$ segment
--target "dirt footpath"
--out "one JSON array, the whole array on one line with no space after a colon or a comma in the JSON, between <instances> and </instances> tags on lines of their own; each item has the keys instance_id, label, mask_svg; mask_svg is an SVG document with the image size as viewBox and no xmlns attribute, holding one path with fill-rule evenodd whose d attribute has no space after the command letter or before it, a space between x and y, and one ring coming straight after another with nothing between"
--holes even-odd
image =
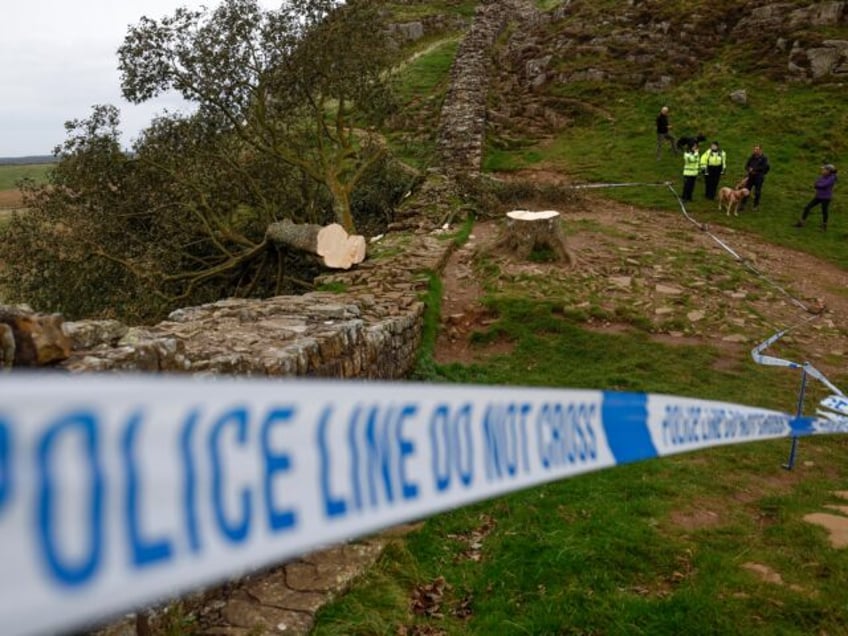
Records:
<instances>
[{"instance_id":1,"label":"dirt footpath","mask_svg":"<svg viewBox=\"0 0 848 636\"><path fill-rule=\"evenodd\" d=\"M454 254L443 277L442 327L435 355L436 361L468 363L494 352L470 345L468 335L492 322L481 302L483 295L482 283L474 268L481 257L496 261L500 272L498 281L488 283L503 293L520 293L563 302L566 309L586 313L586 328L614 331L648 330L652 338L665 343L710 344L737 356L748 357L751 348L781 329L794 328L768 353L779 356L781 348L789 344L793 352L826 373L843 374L848 347L848 272L810 255L771 245L752 235L717 225L707 225L705 232L680 214L645 210L597 198L570 209L561 209L569 246L578 259L576 264L520 262L492 250L503 225L495 220L476 224L470 242ZM745 263L736 260L710 234L731 248Z\"/></svg>"}]
</instances>

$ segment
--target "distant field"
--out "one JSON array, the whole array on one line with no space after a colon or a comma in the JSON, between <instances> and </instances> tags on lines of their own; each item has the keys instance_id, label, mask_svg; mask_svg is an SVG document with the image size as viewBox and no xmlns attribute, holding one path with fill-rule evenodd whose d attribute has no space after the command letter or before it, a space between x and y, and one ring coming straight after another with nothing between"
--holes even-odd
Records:
<instances>
[{"instance_id":1,"label":"distant field","mask_svg":"<svg viewBox=\"0 0 848 636\"><path fill-rule=\"evenodd\" d=\"M26 178L30 178L38 182L46 182L48 171L52 168L53 164L44 163L46 164L34 164L18 165L14 164L6 165L0 165L0 192L11 190L16 190L16 183L21 179Z\"/></svg>"},{"instance_id":2,"label":"distant field","mask_svg":"<svg viewBox=\"0 0 848 636\"><path fill-rule=\"evenodd\" d=\"M24 165L8 164L0 164L0 211L22 207L21 194L16 185L18 181L24 178L29 178L41 184L46 181L48 172L53 164L44 164L28 164Z\"/></svg>"},{"instance_id":3,"label":"distant field","mask_svg":"<svg viewBox=\"0 0 848 636\"><path fill-rule=\"evenodd\" d=\"M0 211L11 208L17 208L22 206L21 193L17 190L0 190Z\"/></svg>"}]
</instances>

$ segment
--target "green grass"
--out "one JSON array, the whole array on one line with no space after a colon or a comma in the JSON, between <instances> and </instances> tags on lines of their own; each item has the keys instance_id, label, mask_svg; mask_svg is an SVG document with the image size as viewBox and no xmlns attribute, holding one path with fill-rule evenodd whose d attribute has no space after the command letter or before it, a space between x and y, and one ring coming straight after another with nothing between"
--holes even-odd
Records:
<instances>
[{"instance_id":1,"label":"green grass","mask_svg":"<svg viewBox=\"0 0 848 636\"><path fill-rule=\"evenodd\" d=\"M561 86L555 90L568 98L601 100L611 119L601 117L579 118L552 141L511 149L489 144L485 159L486 170L512 170L541 165L568 173L576 182L611 182L670 183L679 195L682 188L682 158L665 152L659 162L655 160L654 119L661 105L669 105L675 135L703 133L711 140L718 139L728 156L728 170L721 185L734 185L742 176L744 164L755 142L762 144L772 166L764 186L760 211L731 219L717 212L716 203L704 200L702 180L697 183L695 201L686 207L695 217L706 222L733 226L759 235L773 243L811 253L848 268L848 217L839 214L842 196L841 185L837 186L829 231L825 235L815 231L815 222L803 232L791 227L805 204L813 195L812 185L824 161L841 165L841 159L848 156L848 145L843 135L821 134L823 130L844 130L848 125L848 110L843 107L841 87L782 85L753 76L738 78L719 67L662 95L646 93L639 101L618 93L613 85L597 86L598 95L592 96L586 86ZM679 209L675 197L664 187L606 189L602 195L632 204L676 213ZM744 85L748 92L749 104L740 106L730 101L728 93Z\"/></svg>"},{"instance_id":2,"label":"green grass","mask_svg":"<svg viewBox=\"0 0 848 636\"><path fill-rule=\"evenodd\" d=\"M512 341L516 347L508 354L489 358L485 365L451 365L441 368L442 376L449 381L489 384L506 384L654 392L742 402L772 408L789 409L792 403L785 398L796 391L797 377L792 373L777 373L770 368L747 364L743 378L738 372L718 371L713 367L723 355L708 346L660 346L644 334L603 334L585 330L566 313L561 304L508 296L489 298L488 307L500 319L475 338L479 344L500 340Z\"/></svg>"},{"instance_id":3,"label":"green grass","mask_svg":"<svg viewBox=\"0 0 848 636\"><path fill-rule=\"evenodd\" d=\"M462 222L456 229L455 233L451 237L451 239L457 248L462 247L469 239L473 231L475 216L472 214L468 214Z\"/></svg>"},{"instance_id":4,"label":"green grass","mask_svg":"<svg viewBox=\"0 0 848 636\"><path fill-rule=\"evenodd\" d=\"M794 634L841 633L848 611L843 589L848 579L848 553L830 548L822 529L804 522L801 517L838 501L831 492L844 489L848 440L832 437L801 440L801 463L794 474L783 471L789 441L750 444L628 465L539 487L430 518L421 529L395 545L348 594L321 610L314 634L384 634L407 633L484 634ZM445 381L491 384L607 388L692 395L791 410L798 381L797 374L748 364L730 372L716 363L722 354L708 347L664 346L643 337L587 332L551 304L504 297L490 299L490 308L499 318L480 339L513 341L514 352L493 358L484 365L440 367L434 370ZM431 584L440 577L447 582L436 618L412 613L409 602L415 588ZM751 563L769 567L783 577L783 585L768 584L744 566Z\"/></svg>"},{"instance_id":5,"label":"green grass","mask_svg":"<svg viewBox=\"0 0 848 636\"><path fill-rule=\"evenodd\" d=\"M28 178L33 180L38 183L44 183L47 179L47 174L54 164L27 164L23 165L13 164L0 164L0 190L7 190L16 189L18 181L24 178Z\"/></svg>"},{"instance_id":6,"label":"green grass","mask_svg":"<svg viewBox=\"0 0 848 636\"><path fill-rule=\"evenodd\" d=\"M390 130L386 131L387 140L394 154L407 163L420 168L425 168L431 163L435 145L435 127L431 124L438 118L459 41L459 36L450 35L436 40L420 42L406 52L406 60L395 71L395 90L401 109L400 115L392 119Z\"/></svg>"},{"instance_id":7,"label":"green grass","mask_svg":"<svg viewBox=\"0 0 848 636\"><path fill-rule=\"evenodd\" d=\"M742 445L622 466L505 496L428 519L418 531L395 544L349 593L320 611L315 634L680 634L808 634L843 633L848 611L843 589L848 581L848 552L831 548L824 530L803 520L803 516L843 502L832 493L846 488L848 439L843 436L801 440L796 472L784 472L789 440ZM603 333L583 328L587 316L607 317L600 296L586 309L574 310L568 301L569 287L546 275L507 277L495 261L481 256L474 271L489 294L485 301L494 320L471 338L480 348L497 343L510 350L474 365L435 365L430 354L441 294L433 279L429 297L428 326L417 379L473 384L611 389L692 396L793 411L800 377L796 371L755 366L744 351L737 356L708 346L662 345L645 333ZM693 246L691 254L652 249L656 262L669 263L677 256L719 289L736 290L749 274L716 264L707 251ZM414 613L411 598L420 590L443 578L446 583L434 617ZM637 328L643 319L633 307L619 305L614 311ZM766 567L782 576L782 584L768 583L749 567ZM567 223L568 234L600 228L592 219ZM811 385L807 409L825 394L820 385ZM612 231L619 239L629 235L624 227ZM838 385L848 377L832 378Z\"/></svg>"},{"instance_id":8,"label":"green grass","mask_svg":"<svg viewBox=\"0 0 848 636\"><path fill-rule=\"evenodd\" d=\"M438 375L437 366L433 358L433 354L438 333L441 310L441 299L443 292L443 286L440 278L431 272L428 276L428 287L422 298L425 304L422 332L422 339L412 377L421 380L432 378Z\"/></svg>"},{"instance_id":9,"label":"green grass","mask_svg":"<svg viewBox=\"0 0 848 636\"><path fill-rule=\"evenodd\" d=\"M316 291L319 291L340 294L348 292L348 286L345 282L339 281L330 281L332 282L323 283L316 286Z\"/></svg>"},{"instance_id":10,"label":"green grass","mask_svg":"<svg viewBox=\"0 0 848 636\"><path fill-rule=\"evenodd\" d=\"M413 51L410 55L409 61L404 64L399 71L396 86L398 98L403 103L408 104L414 100L428 97L436 90L437 86L445 81L454 59L460 38L456 36L429 43L418 51Z\"/></svg>"},{"instance_id":11,"label":"green grass","mask_svg":"<svg viewBox=\"0 0 848 636\"><path fill-rule=\"evenodd\" d=\"M803 516L840 502L832 493L846 488L848 440L844 436L801 440L798 466L793 474L782 470L789 441L748 444L623 466L528 490L435 516L405 539L396 541L350 591L319 612L315 634L602 634L606 635L725 634L841 634L848 622L848 551L831 549L824 530L803 521ZM840 214L842 193L838 187L830 233L799 232L789 227L812 194L811 184L824 160L841 165L846 153L844 87L779 84L742 71L758 65L734 46L706 64L702 74L659 95L609 83L573 82L552 89L571 124L554 138L538 143L519 129L488 138L484 169L505 172L538 165L560 170L577 182L670 182L679 193L682 159L666 155L655 161L654 119L661 105L670 105L675 134L702 132L721 141L731 164L723 184L735 183L753 143L762 143L774 167L766 182L761 210L732 220L718 214L713 203L703 201L702 182L689 209L698 219L755 233L772 242L813 253L848 268L848 218ZM433 358L443 288L437 276L429 275L423 337L415 379L456 383L608 389L695 396L791 411L800 379L796 371L761 367L709 346L662 345L646 333L609 334L584 329L586 317L614 315L647 332L651 323L632 306L605 307L599 293L586 308L574 309L567 302L568 289L552 289L542 276L492 282L502 274L496 261L477 267L494 321L473 336L477 346L508 342L510 351L474 365L437 365ZM414 165L425 166L432 150L432 132L459 40L453 38L415 44L417 53L397 70L398 92L406 119L386 132L392 149ZM604 190L603 196L655 210L659 220L680 210L667 186ZM389 5L397 19L412 20L445 12L469 17L476 3L442 1ZM687 258L720 290L737 290L744 274L714 264L695 249ZM435 617L416 615L411 609L412 592L441 578L447 583ZM620 1L574 2L596 18L602 31L618 28L613 21L603 22ZM565 67L624 67L621 59L576 56L559 62ZM768 583L744 567L750 563L766 566L781 574L783 584ZM672 18L692 9L680 1L650 5ZM745 87L750 101L742 107L729 101L729 92ZM723 11L732 3L720 0L697 9ZM537 0L535 6L548 11L562 2ZM808 406L823 394L819 385L811 390ZM470 228L463 227L454 240L462 240Z\"/></svg>"}]
</instances>

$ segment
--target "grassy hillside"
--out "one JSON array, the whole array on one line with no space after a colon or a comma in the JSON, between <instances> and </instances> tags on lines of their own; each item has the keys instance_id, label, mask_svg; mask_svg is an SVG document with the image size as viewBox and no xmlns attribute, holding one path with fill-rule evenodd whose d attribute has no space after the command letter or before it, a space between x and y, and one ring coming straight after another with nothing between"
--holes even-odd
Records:
<instances>
[{"instance_id":1,"label":"grassy hillside","mask_svg":"<svg viewBox=\"0 0 848 636\"><path fill-rule=\"evenodd\" d=\"M813 253L848 268L848 216L839 187L831 213L830 231L824 236L794 230L791 226L814 193L812 185L823 162L835 163L839 167L848 154L844 135L823 132L848 130L848 112L840 96L844 88L833 86L814 87L776 84L764 79L725 77L713 74L693 79L663 95L643 95L638 99L621 95L605 101L611 119L580 119L551 139L514 150L490 150L485 161L490 170L511 170L529 167L545 167L557 170L579 182L671 182L679 194L682 189L682 158L665 152L660 162L655 159L654 119L661 105L669 105L675 132L692 134L702 130L710 140L719 140L728 157L728 171L721 185L734 185L743 175L743 168L754 143L761 144L773 167L764 184L761 210L730 220L717 212L715 203L704 200L702 181L697 184L695 201L687 207L702 219L755 233L781 245ZM664 190L653 188L608 190L608 197L676 214L678 202ZM742 85L749 91L749 104L742 106L732 103L726 95ZM562 87L562 93L575 94L578 88Z\"/></svg>"},{"instance_id":2,"label":"grassy hillside","mask_svg":"<svg viewBox=\"0 0 848 636\"><path fill-rule=\"evenodd\" d=\"M581 79L569 82L548 81L537 94L521 98L557 112L567 124L539 135L519 123L510 131L493 131L485 161L487 169L499 172L539 166L556 170L578 182L671 182L679 193L682 187L682 158L666 155L656 162L654 120L661 106L669 105L674 133L679 136L702 132L711 140L718 140L728 155L729 170L721 185L734 184L742 176L743 166L755 143L761 144L773 167L763 190L762 210L731 222L734 227L760 235L778 244L814 253L842 266L848 266L845 239L848 235L848 220L839 190L832 211L831 231L825 237L796 232L790 226L813 193L812 185L825 161L842 166L848 158L848 112L844 100L844 85L834 76L811 82L796 81L787 70L789 54L776 48L780 38L799 37L809 42L829 37L848 39L848 22L811 31L790 28L790 22L756 38L716 36L716 23L729 30L741 16L749 15L754 4L692 2L684 13L666 3L639 3L643 25L617 22L616 11L633 11L626 2L573 2L567 18L553 23L531 41L544 44L554 56L549 65L565 75L584 65L612 77L659 77L668 71L661 56L647 44L634 45L635 51L616 50L615 43L655 31L664 23L670 43L692 38L698 61L673 75L673 80L665 89L648 91L623 81ZM677 210L677 202L659 189L609 190L609 197L670 212ZM594 23L600 32L612 30L606 53L577 58L555 52L573 41L592 41ZM715 223L726 223L703 198L703 183L699 183L691 209ZM662 63L660 68L640 66L640 51ZM731 91L746 90L746 104L735 104L730 98ZM674 30L692 24L692 35ZM796 2L786 6L804 8L812 3ZM513 141L504 144L504 134Z\"/></svg>"},{"instance_id":3,"label":"grassy hillside","mask_svg":"<svg viewBox=\"0 0 848 636\"><path fill-rule=\"evenodd\" d=\"M393 152L404 161L419 168L424 168L431 164L435 145L435 128L430 124L437 119L449 81L449 73L460 38L460 34L446 33L435 39L428 39L407 50L406 60L397 70L396 88L401 110L388 123L387 137Z\"/></svg>"},{"instance_id":4,"label":"grassy hillside","mask_svg":"<svg viewBox=\"0 0 848 636\"><path fill-rule=\"evenodd\" d=\"M837 494L848 480L848 439L831 437L802 441L803 460L793 473L782 470L789 443L752 444L628 466L518 493L430 519L404 541L398 541L350 593L321 612L315 634L798 634L840 634L848 623L844 592L848 579L848 553L831 547L823 530L802 520L805 514L846 504ZM549 81L533 93L491 95L491 108L523 114L551 108L566 125L542 127L528 117L491 128L485 159L488 172L541 169L576 182L670 182L680 193L682 159L666 153L656 161L654 119L660 107L668 104L676 134L703 132L727 150L729 166L723 185L737 181L753 144L762 144L772 163L760 210L730 220L704 199L701 181L689 210L700 220L811 253L848 269L848 196L838 187L829 232L792 228L823 162L845 163L848 116L842 84L787 82L780 78L786 57L762 55L774 41L760 32L753 38L723 41L662 91L645 91L621 81ZM588 329L585 318L561 304L574 290L538 273L504 281L496 264L478 261L474 279L486 288L485 305L493 318L473 336L479 344L509 342L509 352L473 364L429 365L421 372L432 380L469 383L607 388L689 395L789 410L797 393L798 375L752 364L746 350L735 356L706 343L669 346L638 332L604 333ZM564 31L588 45L596 35L632 26L616 20L622 10L634 11L646 21L668 21L670 40L679 41L682 24L704 33L720 22L733 20L763 3L706 2L672 3L575 0L569 4L570 16L538 35L509 30L501 40L499 80L550 52L550 65L561 73L587 66L610 72L627 66L620 56L556 57ZM677 201L665 187L610 189L586 200L589 210L611 199L651 211L658 225L680 214ZM421 84L441 86L436 77L448 64L434 52L421 60L435 73ZM846 37L841 26L802 36L809 38ZM739 88L747 90L748 104L736 105L728 95ZM643 71L657 75L676 70L666 63ZM406 86L416 85L416 67L410 66ZM811 2L783 3L783 13ZM729 260L715 263L716 271L732 269ZM845 316L831 315L834 322L844 330ZM564 3L537 2L545 10ZM508 53L528 55L510 63Z\"/></svg>"}]
</instances>

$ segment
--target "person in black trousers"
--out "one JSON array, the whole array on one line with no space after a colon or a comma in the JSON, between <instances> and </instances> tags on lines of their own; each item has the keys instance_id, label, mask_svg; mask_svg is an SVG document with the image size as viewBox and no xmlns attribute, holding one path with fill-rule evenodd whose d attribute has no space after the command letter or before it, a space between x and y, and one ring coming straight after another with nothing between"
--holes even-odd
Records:
<instances>
[{"instance_id":1,"label":"person in black trousers","mask_svg":"<svg viewBox=\"0 0 848 636\"><path fill-rule=\"evenodd\" d=\"M825 164L821 170L821 176L814 182L815 195L811 201L807 204L803 210L801 219L795 223L795 227L803 227L808 216L813 208L817 205L821 207L822 217L822 230L827 230L829 206L832 198L833 190L837 180L837 170L833 164Z\"/></svg>"},{"instance_id":2,"label":"person in black trousers","mask_svg":"<svg viewBox=\"0 0 848 636\"><path fill-rule=\"evenodd\" d=\"M663 106L660 111L656 119L656 131L657 135L656 156L657 161L661 158L663 144L668 141L670 149L673 154L677 154L674 136L670 133L671 128L668 117L669 110L667 106Z\"/></svg>"},{"instance_id":3,"label":"person in black trousers","mask_svg":"<svg viewBox=\"0 0 848 636\"><path fill-rule=\"evenodd\" d=\"M726 153L720 147L718 141L714 141L710 144L710 148L701 155L700 163L702 171L705 177L705 196L707 200L715 200L719 184L720 178L726 172Z\"/></svg>"},{"instance_id":4,"label":"person in black trousers","mask_svg":"<svg viewBox=\"0 0 848 636\"><path fill-rule=\"evenodd\" d=\"M697 177L699 173L700 159L699 149L697 143L688 146L690 147L683 154L684 161L683 174L683 190L681 199L685 202L691 202Z\"/></svg>"},{"instance_id":5,"label":"person in black trousers","mask_svg":"<svg viewBox=\"0 0 848 636\"><path fill-rule=\"evenodd\" d=\"M762 151L762 147L758 144L753 147L753 152L746 162L745 167L747 178L746 188L754 195L753 210L757 210L759 206L765 175L770 171L770 165L767 157ZM741 202L739 208L740 211L744 209L749 197L745 197Z\"/></svg>"}]
</instances>

